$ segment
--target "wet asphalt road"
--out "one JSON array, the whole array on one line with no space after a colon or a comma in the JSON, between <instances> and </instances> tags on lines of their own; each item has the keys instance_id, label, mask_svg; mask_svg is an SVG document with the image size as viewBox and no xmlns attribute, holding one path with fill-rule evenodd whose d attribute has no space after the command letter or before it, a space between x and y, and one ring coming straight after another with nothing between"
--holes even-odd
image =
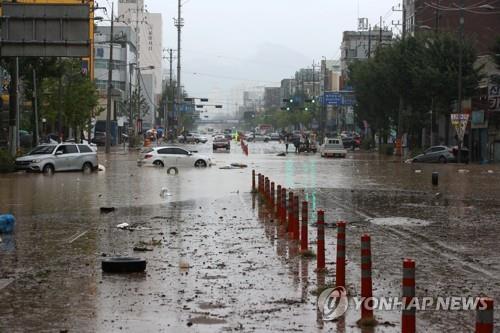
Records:
<instances>
[{"instance_id":1,"label":"wet asphalt road","mask_svg":"<svg viewBox=\"0 0 500 333\"><path fill-rule=\"evenodd\" d=\"M400 296L402 257L414 258L417 262L417 296L469 296L488 295L498 301L500 297L500 260L498 235L500 231L500 167L489 165L409 165L372 154L359 152L350 153L346 159L321 159L319 155L275 156L285 147L277 143L251 143L248 158L235 143L231 153L212 153L210 144L189 147L213 156L218 165L205 169L182 170L178 176L167 175L165 169L140 167L136 165L137 154L117 150L108 158L100 154L100 162L107 170L95 174L63 173L47 176L23 173L0 176L0 212L12 212L17 218L15 234L1 235L0 252L0 332L118 332L223 332L232 331L255 332L400 332L400 312L382 311L374 313L382 324L374 330L359 330L355 323L360 314L349 308L344 321L323 323L316 308L314 292L319 284L333 284L334 275L336 220L347 220L347 286L352 297L360 293L360 236L367 231L372 237L374 296ZM326 210L326 260L329 271L325 276L315 274L316 260L295 256L295 247L285 240L268 210L250 192L252 168L291 189L309 202L310 220L309 236L311 249L315 250L315 210ZM422 332L472 332L475 320L474 311L422 311L417 314L417 331ZM103 256L130 255L147 258L148 265L146 274L124 275L102 274L100 264ZM218 169L232 162L246 163L250 168L227 170ZM115 225L126 222L143 228L135 231L119 230ZM440 186L433 187L430 180L432 171L440 171ZM117 207L114 213L103 215L98 211L101 206ZM132 249L141 241L153 251L137 252ZM162 198L160 191L165 187L171 195ZM500 313L496 310L495 321L500 323Z\"/></svg>"}]
</instances>

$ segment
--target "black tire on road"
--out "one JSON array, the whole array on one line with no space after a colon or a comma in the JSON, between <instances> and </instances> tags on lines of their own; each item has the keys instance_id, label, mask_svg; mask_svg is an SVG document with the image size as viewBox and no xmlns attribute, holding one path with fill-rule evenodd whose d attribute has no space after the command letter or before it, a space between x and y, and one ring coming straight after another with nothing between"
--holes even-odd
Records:
<instances>
[{"instance_id":1,"label":"black tire on road","mask_svg":"<svg viewBox=\"0 0 500 333\"><path fill-rule=\"evenodd\" d=\"M102 260L101 266L103 271L107 273L125 273L144 272L146 268L146 260L138 258L128 257L111 257Z\"/></svg>"},{"instance_id":2,"label":"black tire on road","mask_svg":"<svg viewBox=\"0 0 500 333\"><path fill-rule=\"evenodd\" d=\"M91 173L93 170L93 166L90 162L86 162L83 164L82 171L85 173Z\"/></svg>"},{"instance_id":3,"label":"black tire on road","mask_svg":"<svg viewBox=\"0 0 500 333\"><path fill-rule=\"evenodd\" d=\"M158 167L162 167L162 168L164 167L164 163L162 161L158 160L157 160L153 162L153 165Z\"/></svg>"},{"instance_id":4,"label":"black tire on road","mask_svg":"<svg viewBox=\"0 0 500 333\"><path fill-rule=\"evenodd\" d=\"M447 161L446 157L442 156L439 158L439 162L442 163L447 163Z\"/></svg>"},{"instance_id":5,"label":"black tire on road","mask_svg":"<svg viewBox=\"0 0 500 333\"><path fill-rule=\"evenodd\" d=\"M173 171L176 176L179 172L179 170L175 167L169 167L167 170L167 174L172 174L171 171Z\"/></svg>"},{"instance_id":6,"label":"black tire on road","mask_svg":"<svg viewBox=\"0 0 500 333\"><path fill-rule=\"evenodd\" d=\"M49 163L50 164L46 164L43 168L42 172L45 174L53 174L55 170L54 166L53 165Z\"/></svg>"},{"instance_id":7,"label":"black tire on road","mask_svg":"<svg viewBox=\"0 0 500 333\"><path fill-rule=\"evenodd\" d=\"M203 168L207 167L207 163L203 160L199 159L201 160L197 160L194 165L197 168Z\"/></svg>"}]
</instances>

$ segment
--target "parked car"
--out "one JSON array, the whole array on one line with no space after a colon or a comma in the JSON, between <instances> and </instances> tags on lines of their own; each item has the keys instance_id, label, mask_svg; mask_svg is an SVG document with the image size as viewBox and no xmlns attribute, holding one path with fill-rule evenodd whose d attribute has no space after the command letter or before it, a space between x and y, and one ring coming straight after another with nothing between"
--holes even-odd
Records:
<instances>
[{"instance_id":1,"label":"parked car","mask_svg":"<svg viewBox=\"0 0 500 333\"><path fill-rule=\"evenodd\" d=\"M270 137L266 135L257 134L249 133L251 134L247 135L246 140L250 142L268 142L272 139Z\"/></svg>"},{"instance_id":2,"label":"parked car","mask_svg":"<svg viewBox=\"0 0 500 333\"><path fill-rule=\"evenodd\" d=\"M321 157L340 157L345 158L347 154L347 153L346 149L345 149L341 138L325 138L324 143L321 147L320 149Z\"/></svg>"},{"instance_id":3,"label":"parked car","mask_svg":"<svg viewBox=\"0 0 500 333\"><path fill-rule=\"evenodd\" d=\"M15 165L17 170L23 170L48 173L56 171L66 171L75 170L92 171L98 169L98 163L97 154L90 145L84 144L65 143L61 144L46 144L38 146L26 155L16 159Z\"/></svg>"},{"instance_id":4,"label":"parked car","mask_svg":"<svg viewBox=\"0 0 500 333\"><path fill-rule=\"evenodd\" d=\"M146 165L171 168L169 167L190 167L203 168L211 165L211 159L206 156L191 152L183 148L174 146L166 146L162 147L157 147L144 150L142 158L138 161L139 165Z\"/></svg>"},{"instance_id":5,"label":"parked car","mask_svg":"<svg viewBox=\"0 0 500 333\"><path fill-rule=\"evenodd\" d=\"M432 146L424 151L423 154L418 155L411 159L411 162L416 162L439 163L457 162L458 147L437 146ZM468 162L468 151L466 148L462 148L461 159L462 162Z\"/></svg>"},{"instance_id":6,"label":"parked car","mask_svg":"<svg viewBox=\"0 0 500 333\"><path fill-rule=\"evenodd\" d=\"M178 136L178 141L181 143L205 143L209 140L206 137L201 135L197 133L185 133L187 134Z\"/></svg>"},{"instance_id":7,"label":"parked car","mask_svg":"<svg viewBox=\"0 0 500 333\"><path fill-rule=\"evenodd\" d=\"M97 130L94 134L94 138L92 138L91 142L99 146L104 146L106 141L106 133L104 132L97 132Z\"/></svg>"},{"instance_id":8,"label":"parked car","mask_svg":"<svg viewBox=\"0 0 500 333\"><path fill-rule=\"evenodd\" d=\"M353 132L345 132L345 131L341 133L341 137L343 144L344 148L349 149L359 148L361 143L361 139L359 135L357 133Z\"/></svg>"},{"instance_id":9,"label":"parked car","mask_svg":"<svg viewBox=\"0 0 500 333\"><path fill-rule=\"evenodd\" d=\"M269 134L270 140L273 141L280 141L282 138L280 134L275 132L276 133L273 133Z\"/></svg>"},{"instance_id":10,"label":"parked car","mask_svg":"<svg viewBox=\"0 0 500 333\"><path fill-rule=\"evenodd\" d=\"M227 140L227 138L223 135L218 135L220 136L216 136L213 141L213 150L222 149L230 150L230 141L232 140Z\"/></svg>"}]
</instances>

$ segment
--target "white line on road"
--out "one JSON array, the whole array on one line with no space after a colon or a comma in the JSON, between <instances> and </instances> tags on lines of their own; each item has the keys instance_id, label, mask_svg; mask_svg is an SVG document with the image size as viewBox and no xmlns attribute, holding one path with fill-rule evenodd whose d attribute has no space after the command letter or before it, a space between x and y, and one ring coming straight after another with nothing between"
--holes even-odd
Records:
<instances>
[{"instance_id":1,"label":"white line on road","mask_svg":"<svg viewBox=\"0 0 500 333\"><path fill-rule=\"evenodd\" d=\"M89 230L85 231L76 236L67 242L70 244L72 243L89 232L87 231Z\"/></svg>"}]
</instances>

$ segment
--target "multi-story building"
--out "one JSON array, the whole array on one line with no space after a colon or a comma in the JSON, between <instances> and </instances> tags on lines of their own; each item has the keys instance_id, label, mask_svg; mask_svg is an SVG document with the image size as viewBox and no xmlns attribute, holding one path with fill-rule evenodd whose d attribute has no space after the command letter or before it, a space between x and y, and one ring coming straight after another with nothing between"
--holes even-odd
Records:
<instances>
[{"instance_id":1,"label":"multi-story building","mask_svg":"<svg viewBox=\"0 0 500 333\"><path fill-rule=\"evenodd\" d=\"M300 95L306 97L314 97L319 95L320 90L319 85L320 87L321 76L320 69L307 68L303 68L295 73L295 80L297 84L296 86L295 93L296 95Z\"/></svg>"},{"instance_id":2,"label":"multi-story building","mask_svg":"<svg viewBox=\"0 0 500 333\"><path fill-rule=\"evenodd\" d=\"M155 125L157 121L157 115L159 102L161 98L162 88L162 63L163 59L162 36L162 16L158 13L150 13L145 11L144 0L119 0L118 7L118 17L121 25L126 25L132 27L137 33L138 58L137 65L141 67L146 67L150 66L154 67L148 74L140 75L139 80L141 84L142 97L149 103L151 112L143 121L143 128L146 129Z\"/></svg>"},{"instance_id":3,"label":"multi-story building","mask_svg":"<svg viewBox=\"0 0 500 333\"><path fill-rule=\"evenodd\" d=\"M266 87L264 90L264 107L266 110L279 109L281 105L281 87Z\"/></svg>"},{"instance_id":4,"label":"multi-story building","mask_svg":"<svg viewBox=\"0 0 500 333\"><path fill-rule=\"evenodd\" d=\"M464 23L463 25L465 38L471 40L479 55L482 55L489 52L492 46L500 28L500 21L499 2L495 0L473 2L467 1L464 10L460 11L459 2L452 0L427 1L425 0L404 0L403 13L405 34L412 35L418 31L423 31L432 30L438 32L445 32L458 34L460 25L460 16L463 15Z\"/></svg>"},{"instance_id":5,"label":"multi-story building","mask_svg":"<svg viewBox=\"0 0 500 333\"><path fill-rule=\"evenodd\" d=\"M320 81L323 83L320 86L320 96L325 91L340 91L340 82L341 68L339 60L327 60L325 59L321 61L321 77Z\"/></svg>"},{"instance_id":6,"label":"multi-story building","mask_svg":"<svg viewBox=\"0 0 500 333\"><path fill-rule=\"evenodd\" d=\"M367 31L344 31L341 47L340 67L342 76L347 77L347 73L349 64L356 60L364 60L370 58L374 53L379 45L391 44L393 37L393 32L385 28L380 29L379 27L375 26L374 28Z\"/></svg>"},{"instance_id":7,"label":"multi-story building","mask_svg":"<svg viewBox=\"0 0 500 333\"><path fill-rule=\"evenodd\" d=\"M287 100L293 97L295 93L297 85L297 81L294 79L283 79L282 81L281 79L280 94L281 100Z\"/></svg>"},{"instance_id":8,"label":"multi-story building","mask_svg":"<svg viewBox=\"0 0 500 333\"><path fill-rule=\"evenodd\" d=\"M131 27L123 26L114 28L114 34L112 72L112 81L111 83L113 88L111 98L112 102L111 119L117 121L120 128L128 122L128 110L127 105L130 98L130 83L135 91L137 77L135 70L131 70L130 65L137 62L136 36L134 31ZM95 83L99 92L99 106L105 110L107 105L109 62L110 54L111 28L108 26L97 26L95 33L95 42L94 51L95 59L94 63L95 79ZM106 120L106 111L97 116L97 120Z\"/></svg>"}]
</instances>

